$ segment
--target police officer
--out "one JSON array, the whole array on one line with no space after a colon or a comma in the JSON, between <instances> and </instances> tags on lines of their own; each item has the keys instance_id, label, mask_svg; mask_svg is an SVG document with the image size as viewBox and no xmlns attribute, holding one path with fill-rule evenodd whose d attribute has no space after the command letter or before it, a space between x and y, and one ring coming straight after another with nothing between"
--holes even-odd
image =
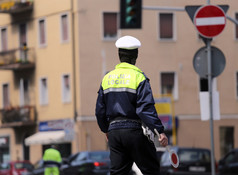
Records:
<instances>
[{"instance_id":1,"label":"police officer","mask_svg":"<svg viewBox=\"0 0 238 175\"><path fill-rule=\"evenodd\" d=\"M51 148L46 149L44 153L43 158L45 168L44 175L58 175L60 174L59 169L59 168L61 165L62 160L60 152L57 150L57 146L56 145L52 145Z\"/></svg>"},{"instance_id":2,"label":"police officer","mask_svg":"<svg viewBox=\"0 0 238 175\"><path fill-rule=\"evenodd\" d=\"M160 134L159 141L162 146L167 146L168 140L164 132L164 128L160 120L157 115L154 105L154 101L150 85L149 80L141 70L137 67L135 65L138 54L138 49L141 45L140 41L134 37L130 36L125 36L118 39L115 44L118 49L120 63L111 71L105 75L101 83L96 104L96 115L98 124L102 132L104 132L107 136L110 149L111 169L111 175L127 175L131 169L133 163L134 161L144 175L159 175L159 163L156 157L156 150L153 142L152 142L143 134L142 123L146 125L153 133L155 128Z\"/></svg>"}]
</instances>

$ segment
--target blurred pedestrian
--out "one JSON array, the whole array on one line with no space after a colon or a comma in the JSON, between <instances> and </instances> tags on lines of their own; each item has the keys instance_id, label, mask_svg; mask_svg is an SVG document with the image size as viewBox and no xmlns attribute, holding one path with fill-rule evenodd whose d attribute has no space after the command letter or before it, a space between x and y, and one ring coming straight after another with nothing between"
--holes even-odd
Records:
<instances>
[{"instance_id":1,"label":"blurred pedestrian","mask_svg":"<svg viewBox=\"0 0 238 175\"><path fill-rule=\"evenodd\" d=\"M131 169L134 161L144 175L159 175L159 170L160 166L156 156L156 149L154 144L155 143L148 139L154 137L154 128L160 133L159 141L162 146L167 146L168 142L168 139L164 133L164 127L158 117L154 104L153 94L150 85L149 80L143 72L139 68L135 66L138 55L138 49L141 45L140 41L134 37L130 36L125 36L118 39L115 44L118 49L119 58L121 63L116 65L115 69L106 74L103 79L99 88L96 106L96 115L98 124L102 132L106 133L108 140L110 150L111 168L111 175L127 175ZM147 138L144 133L143 134L142 123L147 128L146 133L150 133Z\"/></svg>"},{"instance_id":2,"label":"blurred pedestrian","mask_svg":"<svg viewBox=\"0 0 238 175\"><path fill-rule=\"evenodd\" d=\"M62 160L60 152L57 149L57 145L52 145L51 148L46 149L43 156L44 166L45 168L44 175L58 175L60 174L59 169L61 165Z\"/></svg>"}]
</instances>

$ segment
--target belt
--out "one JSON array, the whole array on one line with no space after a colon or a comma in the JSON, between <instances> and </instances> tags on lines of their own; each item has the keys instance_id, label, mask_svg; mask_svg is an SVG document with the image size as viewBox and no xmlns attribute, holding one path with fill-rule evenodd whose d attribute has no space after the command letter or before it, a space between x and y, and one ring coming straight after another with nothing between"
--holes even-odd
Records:
<instances>
[{"instance_id":1,"label":"belt","mask_svg":"<svg viewBox=\"0 0 238 175\"><path fill-rule=\"evenodd\" d=\"M130 129L135 128L141 128L141 124L142 124L140 120L126 119L117 119L112 121L111 120L109 127L108 131L109 129L109 131L115 129L132 128Z\"/></svg>"},{"instance_id":2,"label":"belt","mask_svg":"<svg viewBox=\"0 0 238 175\"><path fill-rule=\"evenodd\" d=\"M120 119L122 120L118 119L120 120L114 120L109 123L111 124L118 123L118 122L122 123L127 122L133 122L141 124L142 122L140 120L126 119Z\"/></svg>"}]
</instances>

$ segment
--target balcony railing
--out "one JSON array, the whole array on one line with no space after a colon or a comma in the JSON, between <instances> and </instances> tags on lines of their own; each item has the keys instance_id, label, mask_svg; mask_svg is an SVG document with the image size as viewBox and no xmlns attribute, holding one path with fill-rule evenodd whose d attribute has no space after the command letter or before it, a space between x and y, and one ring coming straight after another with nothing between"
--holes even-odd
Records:
<instances>
[{"instance_id":1,"label":"balcony railing","mask_svg":"<svg viewBox=\"0 0 238 175\"><path fill-rule=\"evenodd\" d=\"M33 0L0 0L0 13L7 13L14 14L23 12L30 11L33 9Z\"/></svg>"},{"instance_id":2,"label":"balcony railing","mask_svg":"<svg viewBox=\"0 0 238 175\"><path fill-rule=\"evenodd\" d=\"M22 126L35 124L36 120L36 116L35 107L33 106L25 106L23 107L10 107L5 109L1 109L0 112L0 117L2 125L0 127L7 127Z\"/></svg>"},{"instance_id":3,"label":"balcony railing","mask_svg":"<svg viewBox=\"0 0 238 175\"><path fill-rule=\"evenodd\" d=\"M17 49L16 49L0 52L0 69L9 70L18 70L27 69L31 69L35 67L35 59L34 50L29 48L25 49L21 48Z\"/></svg>"}]
</instances>

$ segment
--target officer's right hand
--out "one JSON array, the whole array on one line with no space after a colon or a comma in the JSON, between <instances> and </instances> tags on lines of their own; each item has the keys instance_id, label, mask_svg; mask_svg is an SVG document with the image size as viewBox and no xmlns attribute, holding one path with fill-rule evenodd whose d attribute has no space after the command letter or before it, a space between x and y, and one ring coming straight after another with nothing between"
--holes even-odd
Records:
<instances>
[{"instance_id":1,"label":"officer's right hand","mask_svg":"<svg viewBox=\"0 0 238 175\"><path fill-rule=\"evenodd\" d=\"M160 136L158 140L163 147L166 147L168 144L168 140L167 136L163 133L159 134Z\"/></svg>"}]
</instances>

